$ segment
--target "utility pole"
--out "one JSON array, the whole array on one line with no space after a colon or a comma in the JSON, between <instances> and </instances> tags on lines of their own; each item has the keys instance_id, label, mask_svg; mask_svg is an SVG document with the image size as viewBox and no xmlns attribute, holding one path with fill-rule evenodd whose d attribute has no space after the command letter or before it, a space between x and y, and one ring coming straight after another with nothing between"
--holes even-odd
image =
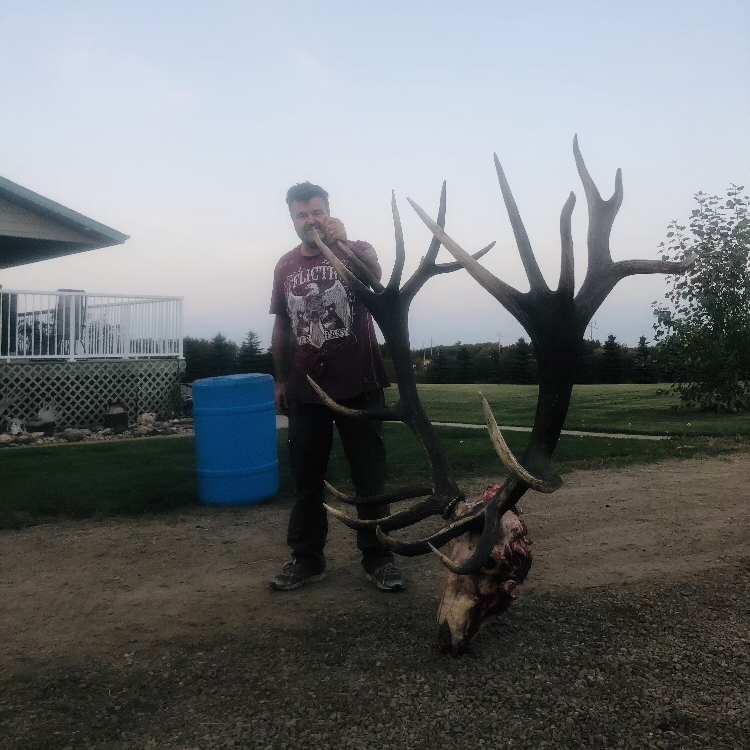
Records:
<instances>
[{"instance_id":1,"label":"utility pole","mask_svg":"<svg viewBox=\"0 0 750 750\"><path fill-rule=\"evenodd\" d=\"M502 336L501 332L498 332L498 353L501 353L501 336Z\"/></svg>"},{"instance_id":2,"label":"utility pole","mask_svg":"<svg viewBox=\"0 0 750 750\"><path fill-rule=\"evenodd\" d=\"M590 341L593 341L593 333L594 329L598 329L598 327L595 320L592 320L589 325L590 335Z\"/></svg>"}]
</instances>

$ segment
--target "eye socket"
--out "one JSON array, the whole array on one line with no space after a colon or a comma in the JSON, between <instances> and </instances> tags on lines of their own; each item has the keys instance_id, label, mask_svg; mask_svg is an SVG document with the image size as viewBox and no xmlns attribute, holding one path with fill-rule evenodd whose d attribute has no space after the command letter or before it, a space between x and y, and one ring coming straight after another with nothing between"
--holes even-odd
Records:
<instances>
[{"instance_id":1,"label":"eye socket","mask_svg":"<svg viewBox=\"0 0 750 750\"><path fill-rule=\"evenodd\" d=\"M323 210L319 209L313 211L313 216L320 217L318 216L323 216L324 214Z\"/></svg>"}]
</instances>

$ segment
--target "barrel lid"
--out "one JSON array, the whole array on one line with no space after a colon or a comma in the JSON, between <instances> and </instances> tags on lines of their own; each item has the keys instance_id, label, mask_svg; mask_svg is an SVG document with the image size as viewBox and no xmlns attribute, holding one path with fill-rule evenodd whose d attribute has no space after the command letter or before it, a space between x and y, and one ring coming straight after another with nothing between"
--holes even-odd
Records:
<instances>
[{"instance_id":1,"label":"barrel lid","mask_svg":"<svg viewBox=\"0 0 750 750\"><path fill-rule=\"evenodd\" d=\"M220 375L214 378L202 378L194 382L193 386L206 384L210 383L212 386L221 387L222 385L229 386L248 381L257 380L273 380L273 377L263 372L242 372L237 375Z\"/></svg>"},{"instance_id":2,"label":"barrel lid","mask_svg":"<svg viewBox=\"0 0 750 750\"><path fill-rule=\"evenodd\" d=\"M259 385L268 381L274 382L271 375L260 373L243 373L237 374L200 379L193 382L193 389L198 388L228 388L240 386L248 386Z\"/></svg>"}]
</instances>

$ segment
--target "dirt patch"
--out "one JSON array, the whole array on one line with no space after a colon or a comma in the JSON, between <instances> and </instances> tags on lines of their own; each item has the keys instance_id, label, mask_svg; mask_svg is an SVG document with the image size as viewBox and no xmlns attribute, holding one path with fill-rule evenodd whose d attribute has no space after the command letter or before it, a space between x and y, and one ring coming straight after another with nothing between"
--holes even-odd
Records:
<instances>
[{"instance_id":1,"label":"dirt patch","mask_svg":"<svg viewBox=\"0 0 750 750\"><path fill-rule=\"evenodd\" d=\"M36 663L63 660L71 664L87 658L121 660L123 655L178 638L209 640L253 630L310 629L313 634L317 618L335 612L387 612L404 607L432 622L443 577L439 563L426 557L401 562L410 590L403 596L382 596L363 578L352 533L338 524L331 525L327 580L294 593L270 591L267 583L287 557L284 539L289 503L272 503L239 510L202 509L193 513L95 523L69 523L3 532L0 553L0 673L11 674ZM750 496L750 455L743 453L724 459L674 461L613 471L580 471L566 476L564 488L552 496L530 495L521 503L534 545L535 560L524 591L560 593L569 590L641 580L680 579L698 572L731 566L750 549L747 503ZM478 493L491 479L466 489Z\"/></svg>"}]
</instances>

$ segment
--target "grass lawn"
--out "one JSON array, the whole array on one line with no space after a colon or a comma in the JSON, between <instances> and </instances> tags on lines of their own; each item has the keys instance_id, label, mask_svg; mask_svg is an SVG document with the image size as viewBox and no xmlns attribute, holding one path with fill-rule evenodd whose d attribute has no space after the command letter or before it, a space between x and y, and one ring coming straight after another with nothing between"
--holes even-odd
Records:
<instances>
[{"instance_id":1,"label":"grass lawn","mask_svg":"<svg viewBox=\"0 0 750 750\"><path fill-rule=\"evenodd\" d=\"M6 448L0 451L0 528L13 528L65 519L102 518L114 515L152 513L199 505L193 438L147 439L44 447ZM578 468L601 468L656 461L667 458L709 455L736 450L737 444L733 439L719 438L676 439L661 441L562 436L555 455L557 470L562 473ZM438 435L457 478L484 476L501 477L505 471L491 447L486 431L437 427ZM388 423L385 427L389 458L390 487L397 487L426 480L429 476L427 462L421 445L404 425ZM343 490L350 489L347 467L340 444L336 442L329 470L329 480ZM279 430L277 434L281 477L280 499L288 498L292 492L286 448L286 430ZM511 448L518 453L522 451L528 436L523 433L507 432L506 438Z\"/></svg>"},{"instance_id":2,"label":"grass lawn","mask_svg":"<svg viewBox=\"0 0 750 750\"><path fill-rule=\"evenodd\" d=\"M586 431L685 436L750 436L750 414L718 414L676 408L679 402L676 396L659 394L668 387L664 385L620 384L614 385L575 385L565 429ZM478 396L479 391L483 392L491 406L498 424L517 426L532 426L537 396L537 386L477 384L461 385L419 385L419 393L428 415L433 421L474 423L479 424L484 422ZM391 403L398 398L396 387L390 387L387 397Z\"/></svg>"}]
</instances>

